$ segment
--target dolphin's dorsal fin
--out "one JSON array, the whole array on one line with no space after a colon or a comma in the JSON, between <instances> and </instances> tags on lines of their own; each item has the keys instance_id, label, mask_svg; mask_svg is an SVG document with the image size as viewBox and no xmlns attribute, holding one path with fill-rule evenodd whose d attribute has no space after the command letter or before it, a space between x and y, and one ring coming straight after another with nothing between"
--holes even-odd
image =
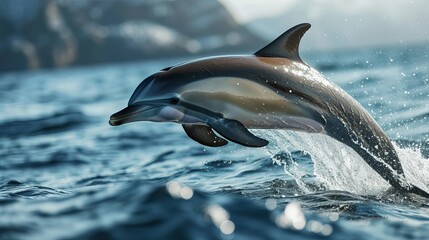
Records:
<instances>
[{"instance_id":1,"label":"dolphin's dorsal fin","mask_svg":"<svg viewBox=\"0 0 429 240\"><path fill-rule=\"evenodd\" d=\"M297 61L302 62L298 52L300 41L305 32L312 26L308 23L303 23L291 28L269 44L254 54L255 56L266 57L281 57L286 58Z\"/></svg>"}]
</instances>

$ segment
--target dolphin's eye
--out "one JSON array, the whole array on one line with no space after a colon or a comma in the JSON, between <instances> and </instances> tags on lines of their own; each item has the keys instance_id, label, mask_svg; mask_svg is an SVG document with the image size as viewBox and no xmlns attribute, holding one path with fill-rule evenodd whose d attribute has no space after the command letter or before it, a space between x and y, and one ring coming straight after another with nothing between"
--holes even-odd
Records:
<instances>
[{"instance_id":1,"label":"dolphin's eye","mask_svg":"<svg viewBox=\"0 0 429 240\"><path fill-rule=\"evenodd\" d=\"M179 97L175 97L177 96L170 98L170 103L175 105L179 103L180 100Z\"/></svg>"}]
</instances>

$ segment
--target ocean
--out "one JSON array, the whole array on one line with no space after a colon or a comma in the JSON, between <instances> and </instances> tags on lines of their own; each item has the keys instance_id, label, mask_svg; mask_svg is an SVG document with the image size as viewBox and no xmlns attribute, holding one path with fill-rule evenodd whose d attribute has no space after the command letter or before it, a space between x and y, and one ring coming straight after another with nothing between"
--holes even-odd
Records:
<instances>
[{"instance_id":1,"label":"ocean","mask_svg":"<svg viewBox=\"0 0 429 240\"><path fill-rule=\"evenodd\" d=\"M355 153L344 145L323 135L276 130L258 130L253 132L271 141L265 148L248 148L231 143L221 148L204 147L189 139L179 124L138 122L112 128L108 123L110 115L125 107L133 91L142 80L157 70L195 57L184 57L123 64L115 64L64 69L5 73L0 74L0 239L264 239L429 239L429 199L400 193L394 190ZM302 54L303 59L349 93L367 109L394 142L408 181L429 192L429 45L399 46L379 48L315 52L307 51Z\"/></svg>"}]
</instances>

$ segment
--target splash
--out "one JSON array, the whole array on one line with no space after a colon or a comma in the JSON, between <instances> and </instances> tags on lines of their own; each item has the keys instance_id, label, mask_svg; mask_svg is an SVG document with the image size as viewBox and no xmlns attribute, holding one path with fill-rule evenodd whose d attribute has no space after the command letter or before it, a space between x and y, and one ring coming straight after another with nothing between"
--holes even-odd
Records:
<instances>
[{"instance_id":1,"label":"splash","mask_svg":"<svg viewBox=\"0 0 429 240\"><path fill-rule=\"evenodd\" d=\"M271 131L258 132L273 143L267 147L267 151L275 163L286 165L287 163L280 161L277 157L280 149L288 153L292 153L295 151L304 151L308 153L313 163L313 169L303 169L298 162L293 162L292 166L285 167L286 174L293 176L300 187L302 191L309 193L317 191L317 189L346 191L361 195L380 195L391 186L377 173L353 150L347 146L325 135L277 130ZM429 161L422 156L418 149L406 148L400 148L395 144L395 148L400 158L407 180L424 190L429 191ZM310 183L304 178L305 172L311 170L319 187L319 188L310 187Z\"/></svg>"},{"instance_id":2,"label":"splash","mask_svg":"<svg viewBox=\"0 0 429 240\"><path fill-rule=\"evenodd\" d=\"M295 132L291 133L284 131L279 133L289 140L290 146L285 146L281 140L276 143L280 147L287 147L295 149L299 149L307 151L310 155L314 164L314 174L317 182L327 190L333 190L348 191L359 194L376 194L381 191L385 190L388 186L386 182L370 167L362 160L360 156L347 146L321 134L311 134Z\"/></svg>"},{"instance_id":3,"label":"splash","mask_svg":"<svg viewBox=\"0 0 429 240\"><path fill-rule=\"evenodd\" d=\"M429 159L425 158L422 154L418 148L412 147L407 147L401 148L396 144L394 142L394 146L397 152L404 170L405 176L408 181L413 184L425 191L429 193Z\"/></svg>"}]
</instances>

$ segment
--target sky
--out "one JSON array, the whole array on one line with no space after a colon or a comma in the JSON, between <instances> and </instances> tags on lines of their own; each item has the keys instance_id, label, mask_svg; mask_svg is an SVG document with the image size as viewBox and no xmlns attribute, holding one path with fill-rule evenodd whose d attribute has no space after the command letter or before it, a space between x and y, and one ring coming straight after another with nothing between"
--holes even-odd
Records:
<instances>
[{"instance_id":1,"label":"sky","mask_svg":"<svg viewBox=\"0 0 429 240\"><path fill-rule=\"evenodd\" d=\"M261 18L282 14L283 13L297 2L297 0L292 0L288 1L282 0L268 0L264 1L258 0L253 1L243 0L220 0L220 2L233 12L235 18L238 22L243 23L247 23L256 19Z\"/></svg>"},{"instance_id":2,"label":"sky","mask_svg":"<svg viewBox=\"0 0 429 240\"><path fill-rule=\"evenodd\" d=\"M254 31L268 39L272 39L294 25L303 22L308 22L312 24L312 28L306 35L308 48L317 49L352 48L404 44L419 42L429 42L429 1L425 0L357 0L353 1L345 0L259 0L252 1L243 0L220 0L232 13L237 21L247 25Z\"/></svg>"}]
</instances>

